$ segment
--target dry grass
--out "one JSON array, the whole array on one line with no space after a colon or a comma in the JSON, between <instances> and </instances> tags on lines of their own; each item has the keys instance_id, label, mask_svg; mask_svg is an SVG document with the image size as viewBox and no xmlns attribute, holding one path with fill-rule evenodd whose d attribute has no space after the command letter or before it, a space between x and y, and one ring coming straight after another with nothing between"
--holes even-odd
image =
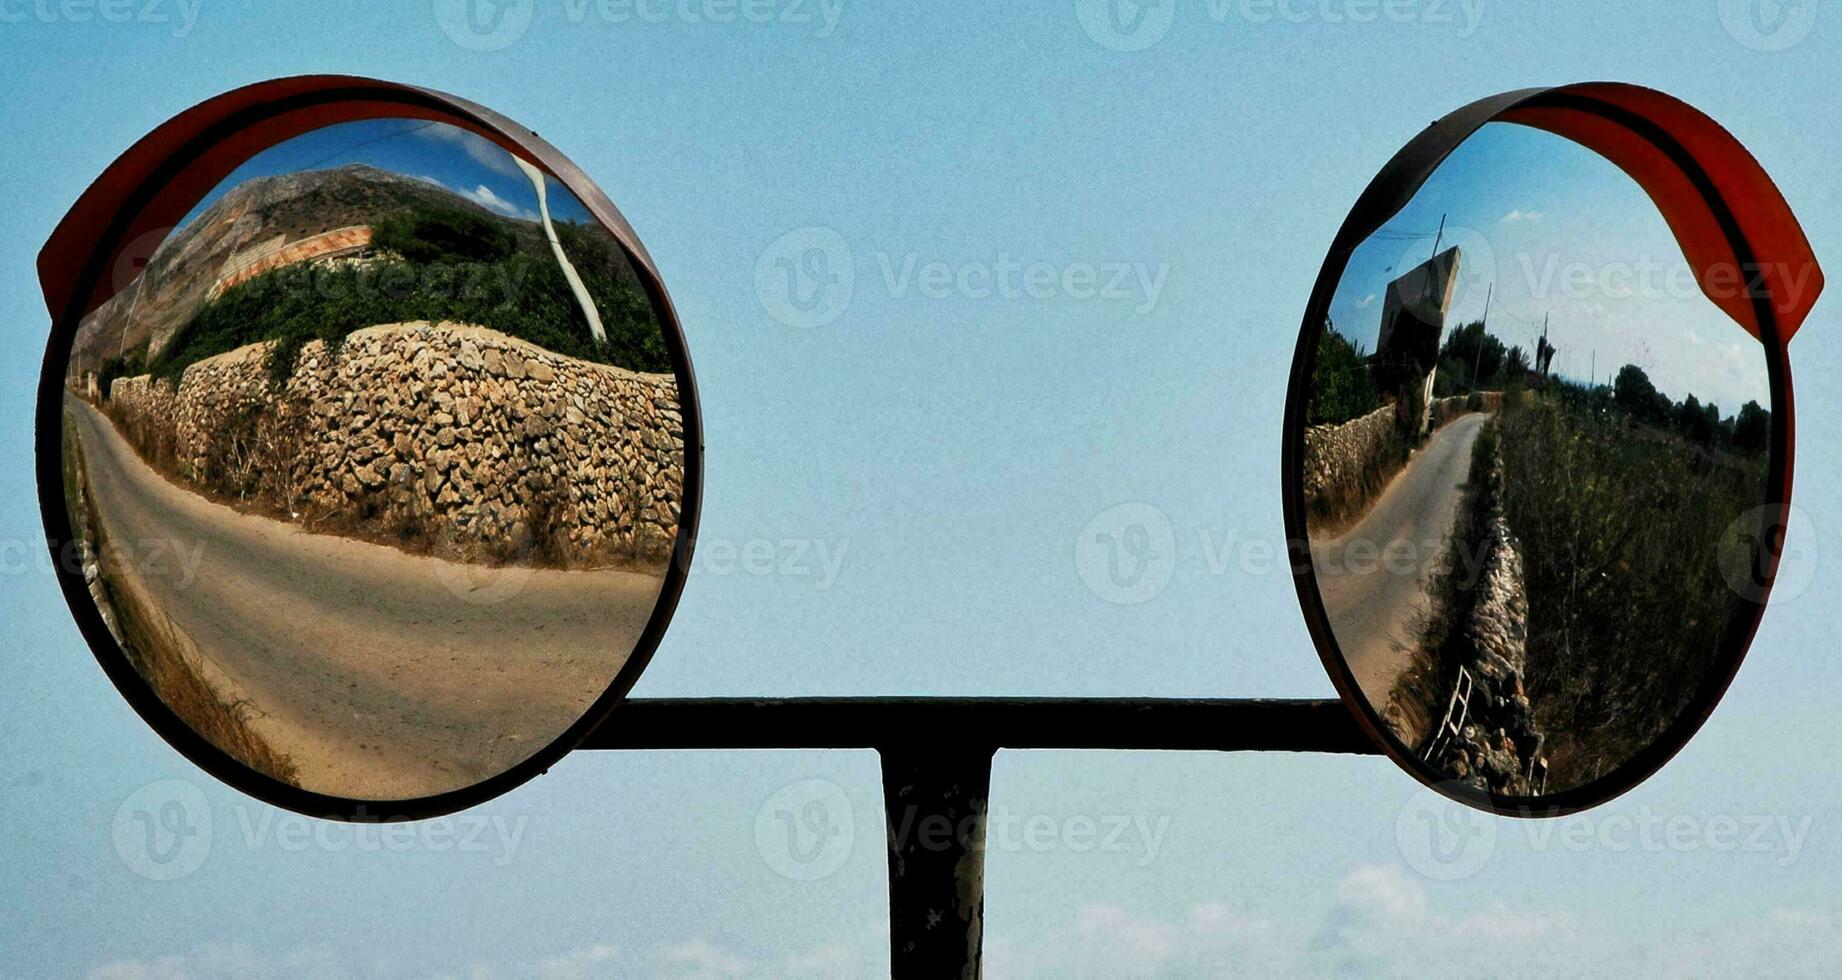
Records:
<instances>
[{"instance_id":1,"label":"dry grass","mask_svg":"<svg viewBox=\"0 0 1842 980\"><path fill-rule=\"evenodd\" d=\"M1739 602L1720 571L1732 543L1722 536L1738 516L1764 499L1764 458L1713 456L1671 434L1636 422L1616 411L1600 411L1548 394L1507 403L1501 416L1505 517L1523 546L1530 616L1526 680L1540 725L1550 736L1552 787L1578 785L1609 772L1659 736L1681 713L1716 662Z\"/></svg>"}]
</instances>

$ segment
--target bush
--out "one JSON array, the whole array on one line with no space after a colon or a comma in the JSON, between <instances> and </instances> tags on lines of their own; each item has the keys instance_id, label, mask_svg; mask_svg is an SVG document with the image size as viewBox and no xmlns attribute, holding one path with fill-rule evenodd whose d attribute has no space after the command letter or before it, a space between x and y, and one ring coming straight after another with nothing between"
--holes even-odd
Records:
<instances>
[{"instance_id":1,"label":"bush","mask_svg":"<svg viewBox=\"0 0 1842 980\"><path fill-rule=\"evenodd\" d=\"M1311 395L1307 410L1307 422L1312 425L1341 423L1371 413L1382 405L1381 397L1371 371L1361 350L1327 323L1320 335L1315 354L1311 382Z\"/></svg>"},{"instance_id":2,"label":"bush","mask_svg":"<svg viewBox=\"0 0 1842 980\"><path fill-rule=\"evenodd\" d=\"M1763 465L1732 457L1710 458L1667 430L1631 424L1617 413L1606 415L1551 395L1505 400L1500 415L1504 516L1522 544L1529 615L1526 682L1540 725L1551 737L1554 786L1578 785L1612 770L1674 721L1711 668L1738 602L1720 572L1723 529L1764 497Z\"/></svg>"},{"instance_id":3,"label":"bush","mask_svg":"<svg viewBox=\"0 0 1842 980\"><path fill-rule=\"evenodd\" d=\"M512 236L503 227L461 212L420 212L383 219L375 226L373 243L388 254L362 265L303 263L272 270L226 290L178 330L151 368L156 376L176 379L191 363L259 341L277 341L267 361L271 377L281 383L291 374L300 349L311 340L324 340L335 353L346 335L365 326L418 320L462 322L487 327L567 356L653 373L671 371L671 363L650 301L636 282L623 275L625 257L612 254L613 244L566 223L557 230L601 316L606 333L606 342L596 341L564 275L553 258L512 251Z\"/></svg>"},{"instance_id":4,"label":"bush","mask_svg":"<svg viewBox=\"0 0 1842 980\"><path fill-rule=\"evenodd\" d=\"M146 355L143 347L128 352L124 355L105 359L98 372L99 400L107 401L113 381L123 377L133 377L146 373Z\"/></svg>"}]
</instances>

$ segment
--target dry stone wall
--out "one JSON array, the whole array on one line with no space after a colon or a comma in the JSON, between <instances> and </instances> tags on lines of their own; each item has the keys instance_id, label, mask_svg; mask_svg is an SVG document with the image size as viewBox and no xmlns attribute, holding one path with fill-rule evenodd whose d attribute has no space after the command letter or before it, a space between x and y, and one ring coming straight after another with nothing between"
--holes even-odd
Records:
<instances>
[{"instance_id":1,"label":"dry stone wall","mask_svg":"<svg viewBox=\"0 0 1842 980\"><path fill-rule=\"evenodd\" d=\"M110 393L111 411L147 452L148 434L171 437L170 451L180 475L213 489L252 488L306 519L341 518L396 528L469 556L588 562L663 559L675 539L683 486L683 424L674 378L570 359L489 329L461 324L416 322L372 327L351 333L336 353L317 340L304 346L285 385L275 386L265 365L270 344L254 344L188 366L178 384L142 376L115 380Z\"/></svg>"},{"instance_id":2,"label":"dry stone wall","mask_svg":"<svg viewBox=\"0 0 1842 980\"><path fill-rule=\"evenodd\" d=\"M1361 482L1372 461L1376 459L1395 428L1395 410L1393 405L1385 405L1371 413L1343 423L1312 426L1305 429L1304 492L1308 502L1315 503L1322 499L1339 500L1357 499L1361 494Z\"/></svg>"},{"instance_id":3,"label":"dry stone wall","mask_svg":"<svg viewBox=\"0 0 1842 980\"><path fill-rule=\"evenodd\" d=\"M1480 544L1477 579L1469 592L1471 607L1460 620L1454 649L1465 680L1455 682L1459 696L1438 707L1444 717L1428 742L1428 758L1434 767L1472 785L1501 794L1524 796L1541 793L1546 767L1541 754L1544 738L1536 726L1533 709L1524 687L1529 613L1519 544L1504 518L1500 505L1501 463L1494 459L1480 498L1473 505L1485 508L1484 535Z\"/></svg>"}]
</instances>

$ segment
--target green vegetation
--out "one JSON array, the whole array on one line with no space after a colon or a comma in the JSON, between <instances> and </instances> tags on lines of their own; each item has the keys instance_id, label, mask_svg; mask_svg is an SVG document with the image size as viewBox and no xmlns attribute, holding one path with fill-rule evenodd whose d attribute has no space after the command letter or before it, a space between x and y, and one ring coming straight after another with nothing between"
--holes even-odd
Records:
<instances>
[{"instance_id":1,"label":"green vegetation","mask_svg":"<svg viewBox=\"0 0 1842 980\"><path fill-rule=\"evenodd\" d=\"M421 208L387 216L373 225L373 244L380 256L367 262L301 263L266 272L225 291L179 328L159 356L146 366L158 377L177 378L191 363L256 342L278 340L267 366L278 382L290 375L301 347L314 339L325 341L335 352L349 332L374 325L417 320L448 320L488 327L564 355L647 372L669 372L671 364L649 300L630 276L615 243L596 230L565 223L557 224L558 236L595 302L608 338L597 342L547 244L534 247L505 223L457 209Z\"/></svg>"},{"instance_id":2,"label":"green vegetation","mask_svg":"<svg viewBox=\"0 0 1842 980\"><path fill-rule=\"evenodd\" d=\"M1498 419L1504 478L1501 492L1506 519L1523 547L1530 614L1526 683L1541 729L1549 733L1554 786L1578 785L1609 771L1652 740L1677 717L1706 675L1723 643L1737 600L1721 574L1723 529L1764 498L1765 466L1763 458L1708 452L1656 414L1660 400L1639 397L1648 383L1635 368L1623 371L1609 411L1603 393L1552 382L1544 392L1506 399Z\"/></svg>"},{"instance_id":3,"label":"green vegetation","mask_svg":"<svg viewBox=\"0 0 1842 980\"><path fill-rule=\"evenodd\" d=\"M1315 354L1311 384L1311 397L1307 410L1307 425L1340 423L1371 413L1382 405L1381 396L1363 350L1339 333L1327 320L1320 335Z\"/></svg>"},{"instance_id":4,"label":"green vegetation","mask_svg":"<svg viewBox=\"0 0 1842 980\"><path fill-rule=\"evenodd\" d=\"M99 399L104 401L108 399L112 382L120 377L132 377L147 373L145 348L137 348L122 355L105 359L98 371Z\"/></svg>"},{"instance_id":5,"label":"green vegetation","mask_svg":"<svg viewBox=\"0 0 1842 980\"><path fill-rule=\"evenodd\" d=\"M1486 332L1482 321L1474 321L1452 328L1441 349L1434 393L1436 397L1446 397L1478 390L1497 390L1503 386L1502 373L1508 362L1506 347L1498 338Z\"/></svg>"}]
</instances>

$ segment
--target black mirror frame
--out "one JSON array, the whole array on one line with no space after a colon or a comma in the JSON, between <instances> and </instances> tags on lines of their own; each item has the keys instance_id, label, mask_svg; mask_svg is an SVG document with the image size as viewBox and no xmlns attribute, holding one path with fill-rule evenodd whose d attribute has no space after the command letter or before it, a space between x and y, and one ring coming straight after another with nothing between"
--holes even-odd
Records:
<instances>
[{"instance_id":1,"label":"black mirror frame","mask_svg":"<svg viewBox=\"0 0 1842 980\"><path fill-rule=\"evenodd\" d=\"M1641 783L1668 762L1704 724L1736 674L1763 616L1780 555L1779 548L1762 547L1763 590L1757 597L1736 595L1740 606L1728 627L1717 662L1682 712L1657 739L1613 771L1588 783L1537 797L1503 796L1462 782L1431 767L1396 736L1365 697L1339 647L1318 590L1309 545L1303 487L1304 434L1318 331L1353 250L1406 204L1445 159L1480 128L1496 120L1535 125L1516 113L1570 112L1640 139L1661 153L1699 195L1698 205L1719 229L1736 270L1753 270L1746 289L1767 363L1772 419L1763 541L1780 541L1790 510L1795 425L1787 344L1821 289L1822 275L1782 197L1741 145L1704 114L1664 94L1621 83L1586 83L1512 91L1476 101L1434 122L1400 149L1365 189L1337 232L1307 303L1292 366L1282 433L1281 482L1285 527L1295 586L1310 635L1343 703L1382 752L1422 784L1455 801L1498 815L1530 817L1562 816L1605 803ZM1773 262L1814 272L1814 287L1807 296L1777 296L1762 270ZM1778 209L1770 241L1751 242L1735 209ZM1755 197L1732 200L1709 172L1712 163L1738 172ZM1693 132L1699 152L1690 149L1679 136L1686 130Z\"/></svg>"},{"instance_id":2,"label":"black mirror frame","mask_svg":"<svg viewBox=\"0 0 1842 980\"><path fill-rule=\"evenodd\" d=\"M351 76L316 75L275 79L228 92L181 113L144 137L113 163L73 206L39 256L39 270L52 320L37 396L35 446L39 504L57 580L83 636L106 674L138 714L172 747L212 776L264 802L314 817L359 822L419 820L459 811L506 793L545 771L608 722L649 662L667 628L686 581L698 529L702 492L702 420L695 378L681 324L655 264L615 205L579 168L530 130L476 103L428 89ZM127 661L91 599L80 568L62 559L75 539L63 503L61 448L63 380L71 346L81 318L105 298L106 278L158 194L204 155L236 143L237 162L296 133L275 137L262 133L289 112L319 119L298 133L353 119L380 117L400 110L400 114L448 122L476 133L535 163L571 191L620 244L644 287L664 338L676 380L685 449L677 534L657 600L637 643L609 685L560 736L516 765L471 786L405 800L360 800L314 792L259 773L200 735L167 706Z\"/></svg>"}]
</instances>

